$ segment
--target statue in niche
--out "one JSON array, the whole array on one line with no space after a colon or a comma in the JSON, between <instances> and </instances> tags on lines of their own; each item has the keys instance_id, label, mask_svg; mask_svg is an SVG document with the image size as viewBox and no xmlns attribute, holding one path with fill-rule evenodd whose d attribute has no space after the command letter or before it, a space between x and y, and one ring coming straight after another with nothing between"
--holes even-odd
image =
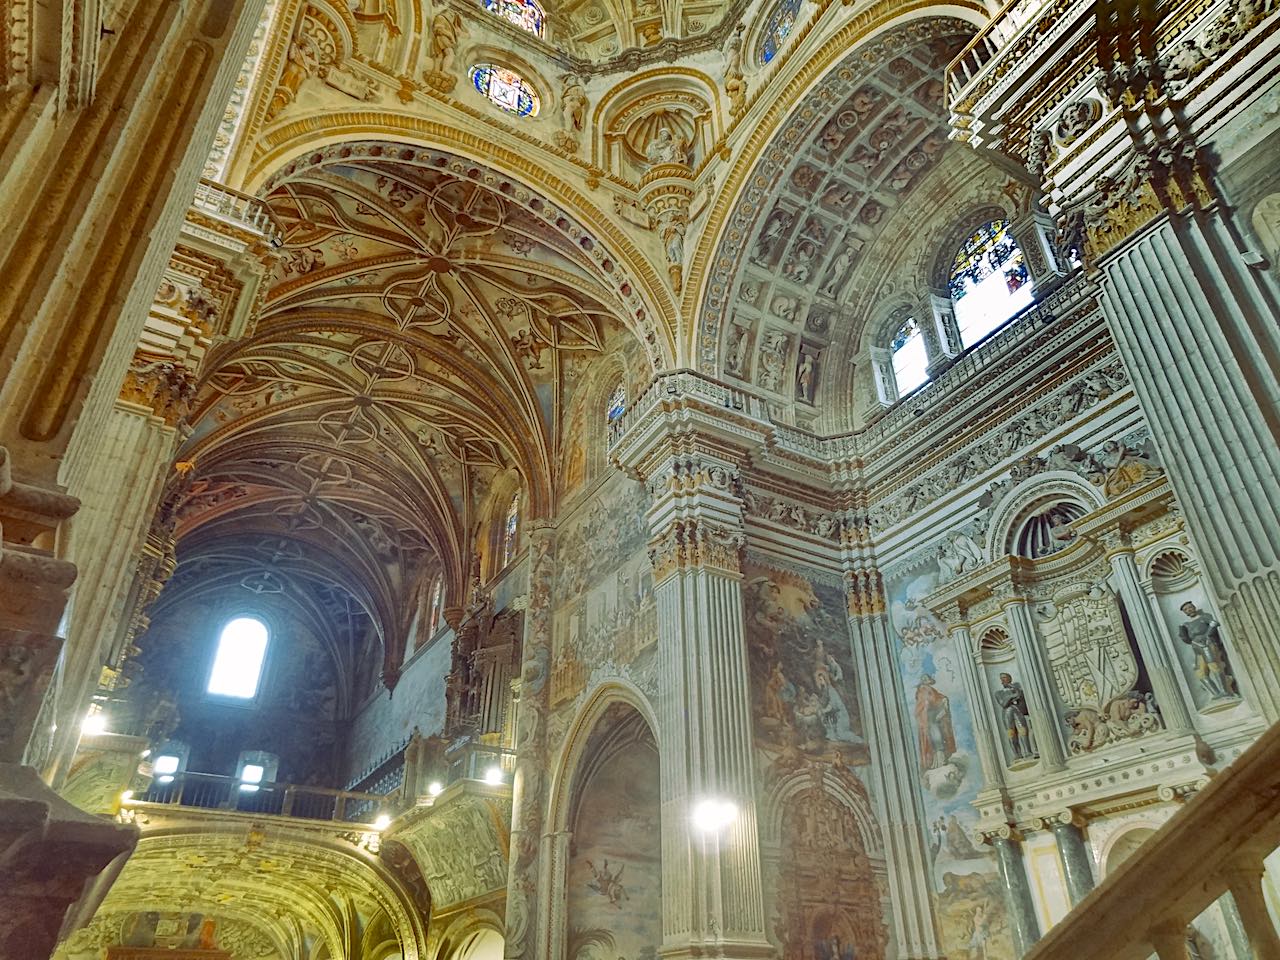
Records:
<instances>
[{"instance_id":1,"label":"statue in niche","mask_svg":"<svg viewBox=\"0 0 1280 960\"><path fill-rule=\"evenodd\" d=\"M1196 606L1193 601L1186 601L1179 608L1189 621L1179 627L1179 640L1191 647L1195 655L1195 674L1201 685L1215 701L1236 697L1236 685L1220 635L1218 622L1209 612Z\"/></svg>"},{"instance_id":2,"label":"statue in niche","mask_svg":"<svg viewBox=\"0 0 1280 960\"><path fill-rule=\"evenodd\" d=\"M732 324L729 353L731 358L730 368L732 372L739 376L745 376L751 341L750 329L739 324Z\"/></svg>"},{"instance_id":3,"label":"statue in niche","mask_svg":"<svg viewBox=\"0 0 1280 960\"><path fill-rule=\"evenodd\" d=\"M949 699L935 685L934 677L927 673L922 675L916 688L914 714L920 745L921 764L925 771L944 767L956 751L956 741L952 724Z\"/></svg>"},{"instance_id":4,"label":"statue in niche","mask_svg":"<svg viewBox=\"0 0 1280 960\"><path fill-rule=\"evenodd\" d=\"M777 244L791 225L793 217L791 213L781 209L775 209L769 216L756 243L752 258L757 263L767 263L771 258Z\"/></svg>"},{"instance_id":5,"label":"statue in niche","mask_svg":"<svg viewBox=\"0 0 1280 960\"><path fill-rule=\"evenodd\" d=\"M662 126L657 135L646 147L646 157L651 165L674 164L688 166L689 143L682 137L676 137L668 126Z\"/></svg>"},{"instance_id":6,"label":"statue in niche","mask_svg":"<svg viewBox=\"0 0 1280 960\"><path fill-rule=\"evenodd\" d=\"M581 134L585 127L585 117L588 100L582 80L576 74L565 74L561 79L562 84L560 97L562 117L565 129L556 132L554 138L557 145L568 152L577 152Z\"/></svg>"},{"instance_id":7,"label":"statue in niche","mask_svg":"<svg viewBox=\"0 0 1280 960\"><path fill-rule=\"evenodd\" d=\"M1029 719L1029 712L1021 685L1015 681L1009 673L1000 673L999 678L1002 686L993 692L993 696L1001 717L1016 762L1033 758L1037 755L1035 751Z\"/></svg>"},{"instance_id":8,"label":"statue in niche","mask_svg":"<svg viewBox=\"0 0 1280 960\"><path fill-rule=\"evenodd\" d=\"M768 337L758 359L759 370L757 384L765 389L777 391L783 381L783 368L788 345L786 337L778 333L772 333Z\"/></svg>"},{"instance_id":9,"label":"statue in niche","mask_svg":"<svg viewBox=\"0 0 1280 960\"><path fill-rule=\"evenodd\" d=\"M725 60L726 64L724 85L726 94L730 102L730 116L738 116L744 110L747 86L743 75L742 53L744 25L739 23L727 41L725 51Z\"/></svg>"},{"instance_id":10,"label":"statue in niche","mask_svg":"<svg viewBox=\"0 0 1280 960\"><path fill-rule=\"evenodd\" d=\"M824 295L833 298L837 296L852 263L854 254L848 246L844 246L828 268L825 279L820 291Z\"/></svg>"},{"instance_id":11,"label":"statue in niche","mask_svg":"<svg viewBox=\"0 0 1280 960\"><path fill-rule=\"evenodd\" d=\"M797 399L812 404L814 397L814 389L817 372L815 356L809 352L804 352L797 371L796 386Z\"/></svg>"}]
</instances>

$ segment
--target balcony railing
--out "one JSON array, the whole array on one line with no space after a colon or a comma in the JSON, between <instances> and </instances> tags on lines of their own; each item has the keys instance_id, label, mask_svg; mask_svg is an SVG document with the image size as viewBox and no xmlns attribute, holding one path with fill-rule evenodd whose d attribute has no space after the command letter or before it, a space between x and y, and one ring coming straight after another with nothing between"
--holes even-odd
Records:
<instances>
[{"instance_id":1,"label":"balcony railing","mask_svg":"<svg viewBox=\"0 0 1280 960\"><path fill-rule=\"evenodd\" d=\"M145 793L131 802L155 804L210 810L221 810L355 824L373 824L380 815L392 815L399 797L327 788L268 782L255 785L247 784L233 777L184 771L166 782L155 781Z\"/></svg>"},{"instance_id":2,"label":"balcony railing","mask_svg":"<svg viewBox=\"0 0 1280 960\"><path fill-rule=\"evenodd\" d=\"M1023 960L1144 960L1154 951L1161 960L1187 960L1187 925L1227 892L1231 894L1255 957L1268 960L1280 957L1280 940L1269 914L1263 890L1264 859L1280 845L1280 728L1277 724L1266 733L1195 796L1041 939Z\"/></svg>"},{"instance_id":3,"label":"balcony railing","mask_svg":"<svg viewBox=\"0 0 1280 960\"><path fill-rule=\"evenodd\" d=\"M264 236L269 242L276 243L280 240L282 232L270 210L260 198L245 194L209 180L202 178L196 188L193 206L202 211L247 228Z\"/></svg>"}]
</instances>

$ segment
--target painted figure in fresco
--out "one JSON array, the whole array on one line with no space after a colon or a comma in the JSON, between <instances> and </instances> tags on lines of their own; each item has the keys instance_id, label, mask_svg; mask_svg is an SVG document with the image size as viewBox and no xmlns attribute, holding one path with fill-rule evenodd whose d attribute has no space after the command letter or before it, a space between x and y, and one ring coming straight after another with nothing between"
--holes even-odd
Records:
<instances>
[{"instance_id":1,"label":"painted figure in fresco","mask_svg":"<svg viewBox=\"0 0 1280 960\"><path fill-rule=\"evenodd\" d=\"M826 739L845 742L854 742L858 739L852 727L849 713L838 690L833 686L831 674L824 670L815 673L816 697L818 708L818 713Z\"/></svg>"},{"instance_id":2,"label":"painted figure in fresco","mask_svg":"<svg viewBox=\"0 0 1280 960\"><path fill-rule=\"evenodd\" d=\"M985 903L980 903L975 907L971 922L971 931L968 944L969 960L986 960L987 954L987 944L990 934L990 921L987 915Z\"/></svg>"},{"instance_id":3,"label":"painted figure in fresco","mask_svg":"<svg viewBox=\"0 0 1280 960\"><path fill-rule=\"evenodd\" d=\"M936 688L934 676L923 674L916 688L914 715L920 743L922 769L929 770L944 766L956 751L956 743L951 719L949 699Z\"/></svg>"},{"instance_id":4,"label":"painted figure in fresco","mask_svg":"<svg viewBox=\"0 0 1280 960\"><path fill-rule=\"evenodd\" d=\"M610 905L620 910L622 906L622 901L631 899L620 880L625 864L610 873L607 858L600 869L596 868L590 860L586 861L593 877L588 886L608 899Z\"/></svg>"},{"instance_id":5,"label":"painted figure in fresco","mask_svg":"<svg viewBox=\"0 0 1280 960\"><path fill-rule=\"evenodd\" d=\"M1035 756L1025 696L1019 683L1015 682L1009 673L1000 673L1001 687L993 693L1016 761Z\"/></svg>"},{"instance_id":6,"label":"painted figure in fresco","mask_svg":"<svg viewBox=\"0 0 1280 960\"><path fill-rule=\"evenodd\" d=\"M856 960L856 950L853 943L843 943L839 935L833 933L832 935L816 943L816 956L822 960Z\"/></svg>"},{"instance_id":7,"label":"painted figure in fresco","mask_svg":"<svg viewBox=\"0 0 1280 960\"><path fill-rule=\"evenodd\" d=\"M1219 624L1209 612L1199 608L1191 601L1186 601L1179 608L1189 621L1179 627L1179 639L1191 647L1195 655L1195 673L1202 687L1216 700L1234 697L1234 681L1219 631Z\"/></svg>"},{"instance_id":8,"label":"painted figure in fresco","mask_svg":"<svg viewBox=\"0 0 1280 960\"><path fill-rule=\"evenodd\" d=\"M795 685L785 677L780 661L774 661L765 689L764 710L766 716L774 719L785 725L789 722L789 718L796 695Z\"/></svg>"}]
</instances>

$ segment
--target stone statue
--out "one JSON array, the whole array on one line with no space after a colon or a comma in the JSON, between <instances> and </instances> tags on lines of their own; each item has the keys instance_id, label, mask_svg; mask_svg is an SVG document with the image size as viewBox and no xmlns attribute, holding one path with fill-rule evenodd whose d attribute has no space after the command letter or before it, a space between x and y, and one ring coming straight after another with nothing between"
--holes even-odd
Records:
<instances>
[{"instance_id":1,"label":"stone statue","mask_svg":"<svg viewBox=\"0 0 1280 960\"><path fill-rule=\"evenodd\" d=\"M1179 608L1189 621L1179 627L1179 640L1191 647L1195 655L1195 674L1202 687L1215 701L1235 697L1233 677L1220 636L1218 622L1208 611L1198 608L1194 602L1186 601Z\"/></svg>"},{"instance_id":2,"label":"stone statue","mask_svg":"<svg viewBox=\"0 0 1280 960\"><path fill-rule=\"evenodd\" d=\"M744 25L740 23L726 43L725 56L726 67L724 85L726 94L730 102L730 114L736 117L745 110L747 86L743 75L742 54Z\"/></svg>"},{"instance_id":3,"label":"stone statue","mask_svg":"<svg viewBox=\"0 0 1280 960\"><path fill-rule=\"evenodd\" d=\"M585 117L588 104L588 100L582 80L576 74L566 74L561 79L561 110L565 129L557 133L555 138L558 145L571 153L578 149L580 135L585 128Z\"/></svg>"},{"instance_id":4,"label":"stone statue","mask_svg":"<svg viewBox=\"0 0 1280 960\"><path fill-rule=\"evenodd\" d=\"M830 297L836 297L846 278L854 256L853 252L846 245L839 253L828 268L825 279L820 292L824 295Z\"/></svg>"},{"instance_id":5,"label":"stone statue","mask_svg":"<svg viewBox=\"0 0 1280 960\"><path fill-rule=\"evenodd\" d=\"M442 8L433 18L431 23L430 50L431 65L425 76L428 83L437 89L448 92L456 85L456 77L453 73L454 60L460 37L466 32L459 13Z\"/></svg>"},{"instance_id":6,"label":"stone statue","mask_svg":"<svg viewBox=\"0 0 1280 960\"><path fill-rule=\"evenodd\" d=\"M682 137L676 138L670 128L664 125L659 131L657 135L646 147L646 158L652 165L669 164L688 165L688 142Z\"/></svg>"},{"instance_id":7,"label":"stone statue","mask_svg":"<svg viewBox=\"0 0 1280 960\"><path fill-rule=\"evenodd\" d=\"M797 399L807 402L812 403L816 376L816 364L813 354L807 352L802 355L802 359L797 371L796 384Z\"/></svg>"},{"instance_id":8,"label":"stone statue","mask_svg":"<svg viewBox=\"0 0 1280 960\"><path fill-rule=\"evenodd\" d=\"M955 531L938 547L938 560L940 571L940 582L949 582L964 573L971 572L983 563L983 554L981 548L967 533Z\"/></svg>"},{"instance_id":9,"label":"stone statue","mask_svg":"<svg viewBox=\"0 0 1280 960\"><path fill-rule=\"evenodd\" d=\"M1029 720L1029 713L1021 686L1007 672L999 675L1001 687L994 691L993 696L1006 730L1006 734L1013 752L1015 762L1036 756Z\"/></svg>"}]
</instances>

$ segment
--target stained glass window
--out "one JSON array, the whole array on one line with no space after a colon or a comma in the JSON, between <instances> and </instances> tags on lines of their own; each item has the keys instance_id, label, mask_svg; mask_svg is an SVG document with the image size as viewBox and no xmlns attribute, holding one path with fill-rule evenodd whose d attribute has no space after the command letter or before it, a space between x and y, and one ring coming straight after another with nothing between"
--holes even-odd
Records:
<instances>
[{"instance_id":1,"label":"stained glass window","mask_svg":"<svg viewBox=\"0 0 1280 960\"><path fill-rule=\"evenodd\" d=\"M962 343L968 347L984 338L1033 301L1034 287L1024 255L1009 232L1005 220L994 220L983 225L967 239L956 254L950 275L949 286Z\"/></svg>"},{"instance_id":2,"label":"stained glass window","mask_svg":"<svg viewBox=\"0 0 1280 960\"><path fill-rule=\"evenodd\" d=\"M903 396L919 387L928 379L928 356L923 335L919 325L914 318L910 318L903 325L893 339L890 346L895 384L899 396Z\"/></svg>"},{"instance_id":3,"label":"stained glass window","mask_svg":"<svg viewBox=\"0 0 1280 960\"><path fill-rule=\"evenodd\" d=\"M610 397L608 404L606 421L608 425L611 425L622 417L626 406L626 395L625 390L621 384L614 391Z\"/></svg>"},{"instance_id":4,"label":"stained glass window","mask_svg":"<svg viewBox=\"0 0 1280 960\"><path fill-rule=\"evenodd\" d=\"M483 0L485 6L488 11L507 20L523 30L539 37L543 36L544 22L544 11L534 0Z\"/></svg>"},{"instance_id":5,"label":"stained glass window","mask_svg":"<svg viewBox=\"0 0 1280 960\"><path fill-rule=\"evenodd\" d=\"M759 48L759 59L762 64L768 64L776 55L793 29L802 4L802 0L778 0L770 13Z\"/></svg>"},{"instance_id":6,"label":"stained glass window","mask_svg":"<svg viewBox=\"0 0 1280 960\"><path fill-rule=\"evenodd\" d=\"M494 64L478 64L471 67L470 74L474 87L497 107L520 116L536 116L540 106L539 98L531 85L515 72Z\"/></svg>"},{"instance_id":7,"label":"stained glass window","mask_svg":"<svg viewBox=\"0 0 1280 960\"><path fill-rule=\"evenodd\" d=\"M506 517L503 534L503 565L510 563L516 553L519 518L519 493L512 497Z\"/></svg>"}]
</instances>

